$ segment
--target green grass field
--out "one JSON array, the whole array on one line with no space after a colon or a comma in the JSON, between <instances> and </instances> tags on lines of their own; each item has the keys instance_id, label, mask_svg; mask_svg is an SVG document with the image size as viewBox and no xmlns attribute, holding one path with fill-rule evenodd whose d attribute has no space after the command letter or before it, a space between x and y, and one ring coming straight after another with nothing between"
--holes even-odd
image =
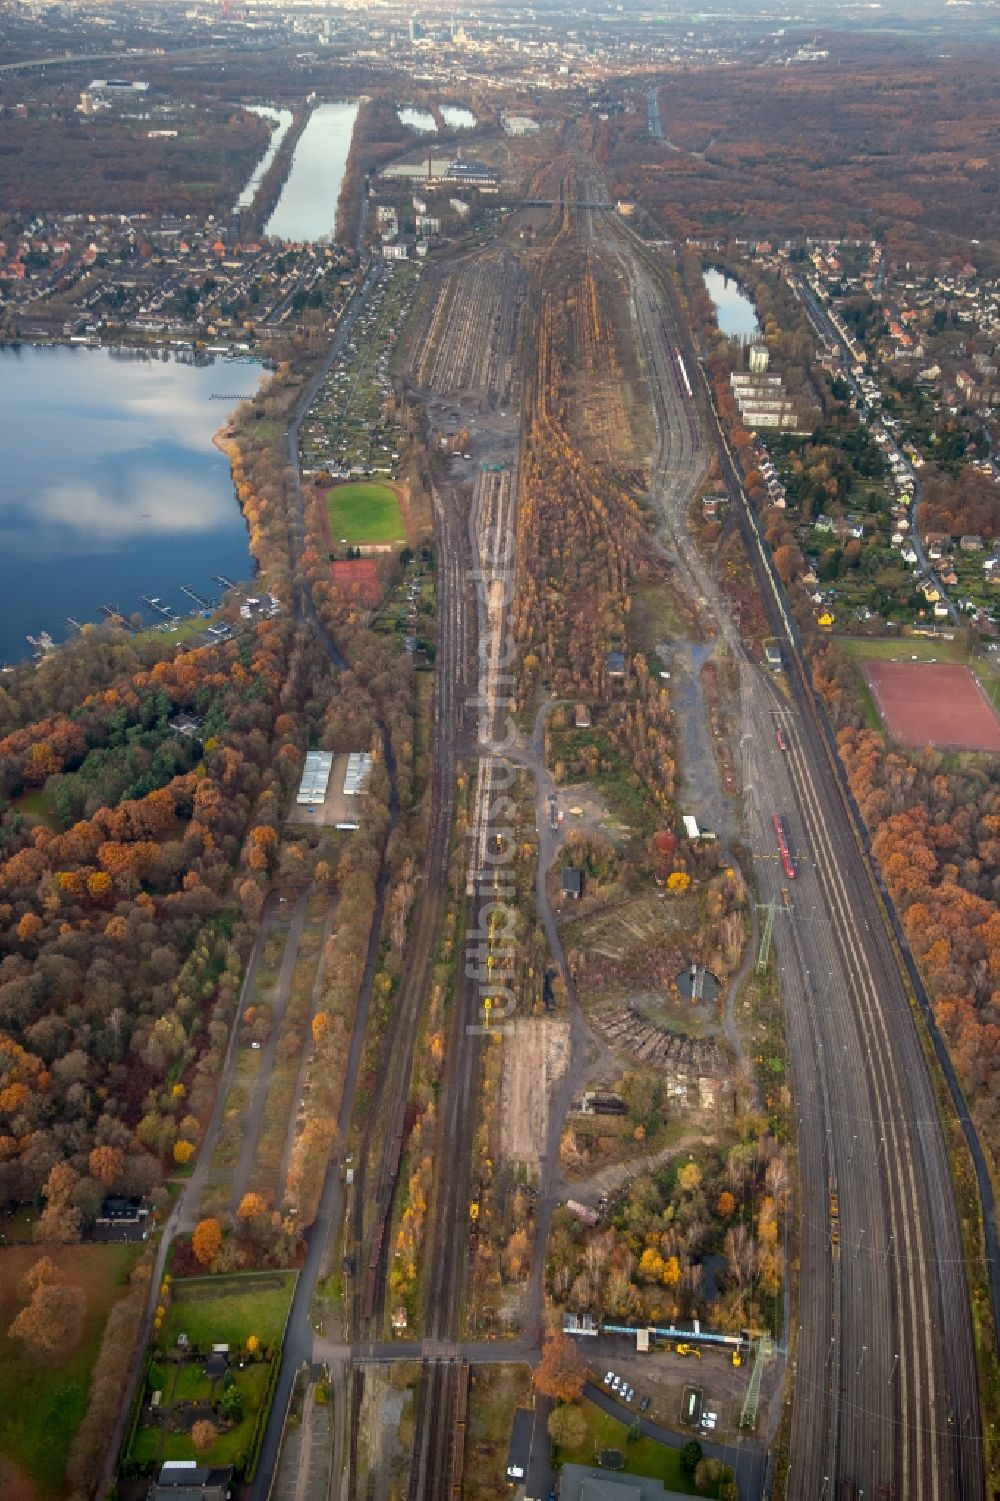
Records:
<instances>
[{"instance_id":1,"label":"green grass field","mask_svg":"<svg viewBox=\"0 0 1000 1501\"><path fill-rule=\"evenodd\" d=\"M832 640L837 649L854 660L882 660L956 662L963 663L969 661L969 648L960 640L900 636L887 638L834 636Z\"/></svg>"},{"instance_id":2,"label":"green grass field","mask_svg":"<svg viewBox=\"0 0 1000 1501\"><path fill-rule=\"evenodd\" d=\"M204 1462L213 1465L233 1464L248 1452L264 1403L270 1367L262 1362L232 1372L243 1397L244 1419L229 1430L222 1430L204 1457ZM197 1457L187 1428L174 1431L158 1425L139 1429L132 1444L131 1459L138 1464L159 1464L166 1460L190 1460ZM212 1395L212 1384L203 1375L201 1361L191 1361L181 1366L167 1366L162 1410L168 1412L175 1403L187 1402L208 1403Z\"/></svg>"},{"instance_id":3,"label":"green grass field","mask_svg":"<svg viewBox=\"0 0 1000 1501\"><path fill-rule=\"evenodd\" d=\"M643 1438L630 1443L626 1426L603 1412L590 1402L583 1400L581 1406L587 1422L587 1436L577 1449L557 1449L557 1459L560 1464L572 1463L593 1466L596 1452L606 1449L619 1449L625 1457L625 1472L660 1479L668 1490L687 1495L697 1494L695 1487L688 1479L681 1466L679 1451L665 1446L652 1439Z\"/></svg>"},{"instance_id":4,"label":"green grass field","mask_svg":"<svg viewBox=\"0 0 1000 1501\"><path fill-rule=\"evenodd\" d=\"M42 787L29 793L25 793L13 800L12 805L18 812L31 815L37 818L48 827L54 830L58 829L58 821L50 799Z\"/></svg>"},{"instance_id":5,"label":"green grass field","mask_svg":"<svg viewBox=\"0 0 1000 1501\"><path fill-rule=\"evenodd\" d=\"M59 1247L10 1246L0 1249L0 1456L22 1470L40 1501L66 1495L65 1466L70 1446L86 1410L92 1369L110 1308L124 1293L124 1281L136 1263L142 1246L108 1244ZM82 1287L87 1298L83 1333L77 1347L57 1362L47 1363L29 1356L20 1342L7 1337L6 1330L24 1302L19 1291L20 1278L44 1254L53 1259L68 1282Z\"/></svg>"},{"instance_id":6,"label":"green grass field","mask_svg":"<svg viewBox=\"0 0 1000 1501\"><path fill-rule=\"evenodd\" d=\"M353 545L361 543L405 543L406 535L397 494L388 486L373 482L352 482L333 487L327 494L327 507L332 541L335 547L343 542Z\"/></svg>"},{"instance_id":7,"label":"green grass field","mask_svg":"<svg viewBox=\"0 0 1000 1501\"><path fill-rule=\"evenodd\" d=\"M204 1349L215 1343L227 1343L235 1347L243 1345L251 1334L256 1335L263 1345L273 1345L281 1339L296 1277L295 1272L265 1272L180 1279L173 1284L170 1306L160 1337L166 1350L175 1349L179 1333L186 1333L191 1344Z\"/></svg>"}]
</instances>

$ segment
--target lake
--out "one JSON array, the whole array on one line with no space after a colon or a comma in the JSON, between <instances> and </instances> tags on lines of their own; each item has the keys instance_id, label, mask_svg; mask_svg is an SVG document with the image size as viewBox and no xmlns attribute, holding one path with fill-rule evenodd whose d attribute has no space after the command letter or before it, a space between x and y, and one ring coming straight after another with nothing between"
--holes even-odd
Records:
<instances>
[{"instance_id":1,"label":"lake","mask_svg":"<svg viewBox=\"0 0 1000 1501\"><path fill-rule=\"evenodd\" d=\"M276 123L268 147L247 183L236 204L236 209L244 209L251 205L262 180L271 165L284 138L293 121L292 111L285 109L278 109L268 106L247 106L247 112L252 113Z\"/></svg>"},{"instance_id":2,"label":"lake","mask_svg":"<svg viewBox=\"0 0 1000 1501\"><path fill-rule=\"evenodd\" d=\"M735 337L745 342L759 337L760 329L752 300L740 289L738 283L716 267L708 267L703 274L706 288L716 308L716 317L720 331L729 337Z\"/></svg>"},{"instance_id":3,"label":"lake","mask_svg":"<svg viewBox=\"0 0 1000 1501\"><path fill-rule=\"evenodd\" d=\"M140 595L158 596L178 614L197 608L179 589L183 583L211 600L222 592L213 574L246 581L253 571L246 527L234 491L227 459L211 442L239 397L257 389L260 365L223 360L198 365L121 355L107 349L25 347L0 350L0 449L5 457L0 482L0 662L11 664L32 654L25 636L45 630L57 641L72 633L66 617L98 622L104 602L155 620L140 604Z\"/></svg>"},{"instance_id":4,"label":"lake","mask_svg":"<svg viewBox=\"0 0 1000 1501\"><path fill-rule=\"evenodd\" d=\"M397 109L398 118L403 125L420 132L437 132L437 126L434 117L429 111L411 106L405 106Z\"/></svg>"},{"instance_id":5,"label":"lake","mask_svg":"<svg viewBox=\"0 0 1000 1501\"><path fill-rule=\"evenodd\" d=\"M265 235L293 242L316 241L334 236L336 210L360 102L340 100L320 104L313 111L295 147L288 176L275 209L265 227Z\"/></svg>"},{"instance_id":6,"label":"lake","mask_svg":"<svg viewBox=\"0 0 1000 1501\"><path fill-rule=\"evenodd\" d=\"M444 104L441 108L441 113L446 125L452 128L474 128L477 123L475 115L469 110L463 107Z\"/></svg>"}]
</instances>

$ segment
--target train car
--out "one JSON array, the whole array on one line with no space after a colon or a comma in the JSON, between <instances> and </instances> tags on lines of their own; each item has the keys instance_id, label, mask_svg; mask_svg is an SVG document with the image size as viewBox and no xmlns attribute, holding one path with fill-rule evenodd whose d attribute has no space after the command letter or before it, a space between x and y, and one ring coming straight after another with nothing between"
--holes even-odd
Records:
<instances>
[{"instance_id":1,"label":"train car","mask_svg":"<svg viewBox=\"0 0 1000 1501\"><path fill-rule=\"evenodd\" d=\"M781 818L776 814L772 817L781 860L785 875L790 880L795 879L795 871L792 862Z\"/></svg>"},{"instance_id":2,"label":"train car","mask_svg":"<svg viewBox=\"0 0 1000 1501\"><path fill-rule=\"evenodd\" d=\"M686 394L690 398L693 394L685 363L679 349L675 354L676 361Z\"/></svg>"},{"instance_id":3,"label":"train car","mask_svg":"<svg viewBox=\"0 0 1000 1501\"><path fill-rule=\"evenodd\" d=\"M777 745L780 751L785 752L787 751L787 746L780 725L775 725L775 736Z\"/></svg>"}]
</instances>

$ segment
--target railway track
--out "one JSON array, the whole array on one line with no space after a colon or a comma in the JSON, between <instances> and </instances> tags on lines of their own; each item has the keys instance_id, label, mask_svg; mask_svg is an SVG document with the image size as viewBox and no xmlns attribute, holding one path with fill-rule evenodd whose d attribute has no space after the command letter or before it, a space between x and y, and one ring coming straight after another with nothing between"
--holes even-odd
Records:
<instances>
[{"instance_id":1,"label":"railway track","mask_svg":"<svg viewBox=\"0 0 1000 1501\"><path fill-rule=\"evenodd\" d=\"M384 1041L381 1095L387 1111L372 1110L361 1150L355 1184L352 1232L354 1267L353 1327L358 1338L376 1338L383 1325L389 1229L404 1144L406 1111L413 1057L447 890L448 857L454 813L454 790L465 730L469 656L473 623L467 597L467 552L461 520L435 491L434 503L438 557L439 640L434 711L434 753L430 818L419 899L409 949L410 960L394 1013L393 1024Z\"/></svg>"},{"instance_id":2,"label":"railway track","mask_svg":"<svg viewBox=\"0 0 1000 1501\"><path fill-rule=\"evenodd\" d=\"M506 735L506 617L512 583L517 472L516 455L511 464L502 471L481 471L477 479L469 525L468 549L476 562L479 579L477 623L479 640L476 731L479 751L474 808L470 828L466 899L468 928L481 934L490 926L487 911L496 896L496 881L491 878L490 821L501 759L496 750ZM435 1160L448 1168L437 1172L428 1224L427 1337L447 1344L458 1336L471 1250L469 1231L469 1188L482 1038L483 1001L477 976L463 967L458 977L447 1052L448 1063ZM421 1418L417 1419L408 1501L431 1501L460 1496L468 1377L457 1374L454 1361L425 1362L421 1383ZM516 319L508 325L512 351L516 344Z\"/></svg>"},{"instance_id":3,"label":"railway track","mask_svg":"<svg viewBox=\"0 0 1000 1501\"><path fill-rule=\"evenodd\" d=\"M789 753L777 754L772 728L759 723L755 737L770 755L757 757L751 775L762 819L781 806L792 806L793 845L808 853L794 895L795 953L788 958L805 982L814 1039L799 1035L791 1058L797 1083L803 1215L800 1315L787 1496L807 1501L852 1485L858 1492L911 1495L935 1501L977 1500L985 1493L977 1382L965 1268L950 1168L933 1089L907 983L826 729L798 653L797 641L725 445L719 447L762 594L778 634L788 639L789 675L795 713L781 721ZM788 710L758 669L745 663L742 670L757 677L748 696ZM837 1183L840 1221L835 1244L823 1206L832 1180ZM830 1097L825 1113L812 1107L818 1072ZM775 942L782 960L790 948L779 920Z\"/></svg>"},{"instance_id":4,"label":"railway track","mask_svg":"<svg viewBox=\"0 0 1000 1501\"><path fill-rule=\"evenodd\" d=\"M506 251L486 252L457 266L438 286L413 364L417 384L442 396L484 396L501 406L511 403L518 326L524 295L524 276L514 257Z\"/></svg>"},{"instance_id":5,"label":"railway track","mask_svg":"<svg viewBox=\"0 0 1000 1501\"><path fill-rule=\"evenodd\" d=\"M801 1201L798 1327L793 1332L795 1369L786 1496L801 1501L856 1495L913 1496L928 1501L979 1501L985 1492L978 1395L966 1276L953 1187L937 1104L904 973L827 731L798 655L796 634L718 427L668 277L658 277L651 254L621 226L601 219L600 227L629 278L634 318L658 415L657 497L695 593L717 621L737 656L742 674L750 831L763 893L776 903L775 947L783 977L790 1058L798 1108ZM747 659L718 592L686 540L683 511L693 469L707 451L697 434L707 431L717 446L775 633L788 642L792 709L760 668ZM788 878L775 859L775 813L785 821L796 878L787 911L779 897ZM786 750L776 747L773 716L779 715ZM836 1234L831 1226L830 1185L837 1196Z\"/></svg>"}]
</instances>

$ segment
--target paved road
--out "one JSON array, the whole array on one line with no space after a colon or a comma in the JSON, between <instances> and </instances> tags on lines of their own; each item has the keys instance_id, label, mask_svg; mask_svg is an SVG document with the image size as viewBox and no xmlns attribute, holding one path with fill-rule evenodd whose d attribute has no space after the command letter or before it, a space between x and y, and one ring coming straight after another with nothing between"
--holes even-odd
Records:
<instances>
[{"instance_id":1,"label":"paved road","mask_svg":"<svg viewBox=\"0 0 1000 1501\"><path fill-rule=\"evenodd\" d=\"M389 824L381 856L367 957L349 1049L335 1145L328 1162L316 1220L307 1232L307 1257L295 1287L282 1355L282 1365L254 1482L250 1488L250 1501L263 1501L269 1494L277 1463L283 1427L295 1375L302 1365L312 1363L314 1330L310 1321L311 1302L319 1275L324 1266L332 1229L343 1217L342 1151L350 1123L365 1040L388 884L387 850L398 815L395 768L391 739L383 727L383 744L390 784ZM305 531L304 508L298 462L298 435L300 423L363 309L367 296L380 277L380 267L372 267L339 323L337 334L323 363L304 393L289 432L289 452L295 480L297 514L290 529L290 560L294 577L303 548ZM344 669L345 659L318 618L304 580L295 589L296 615L308 624L335 667Z\"/></svg>"},{"instance_id":2,"label":"paved road","mask_svg":"<svg viewBox=\"0 0 1000 1501\"><path fill-rule=\"evenodd\" d=\"M308 892L306 888L298 894L293 907L272 1002L272 1019L268 1039L260 1053L257 1073L250 1099L243 1117L243 1136L239 1156L232 1177L230 1209L235 1213L247 1189L265 1114L267 1096L277 1052L278 1043L305 921Z\"/></svg>"},{"instance_id":3,"label":"paved road","mask_svg":"<svg viewBox=\"0 0 1000 1501\"><path fill-rule=\"evenodd\" d=\"M113 1432L108 1443L103 1474L95 1494L106 1495L114 1484L118 1460L139 1382L145 1370L145 1359L167 1255L176 1234L193 1231L198 1217L198 1208L208 1175L222 1117L224 1103L238 1052L239 1019L253 990L265 941L278 908L277 896L272 893L265 900L257 932L246 969L213 1107L194 1172L182 1189L162 1232L153 1271L142 1330L128 1373Z\"/></svg>"}]
</instances>

